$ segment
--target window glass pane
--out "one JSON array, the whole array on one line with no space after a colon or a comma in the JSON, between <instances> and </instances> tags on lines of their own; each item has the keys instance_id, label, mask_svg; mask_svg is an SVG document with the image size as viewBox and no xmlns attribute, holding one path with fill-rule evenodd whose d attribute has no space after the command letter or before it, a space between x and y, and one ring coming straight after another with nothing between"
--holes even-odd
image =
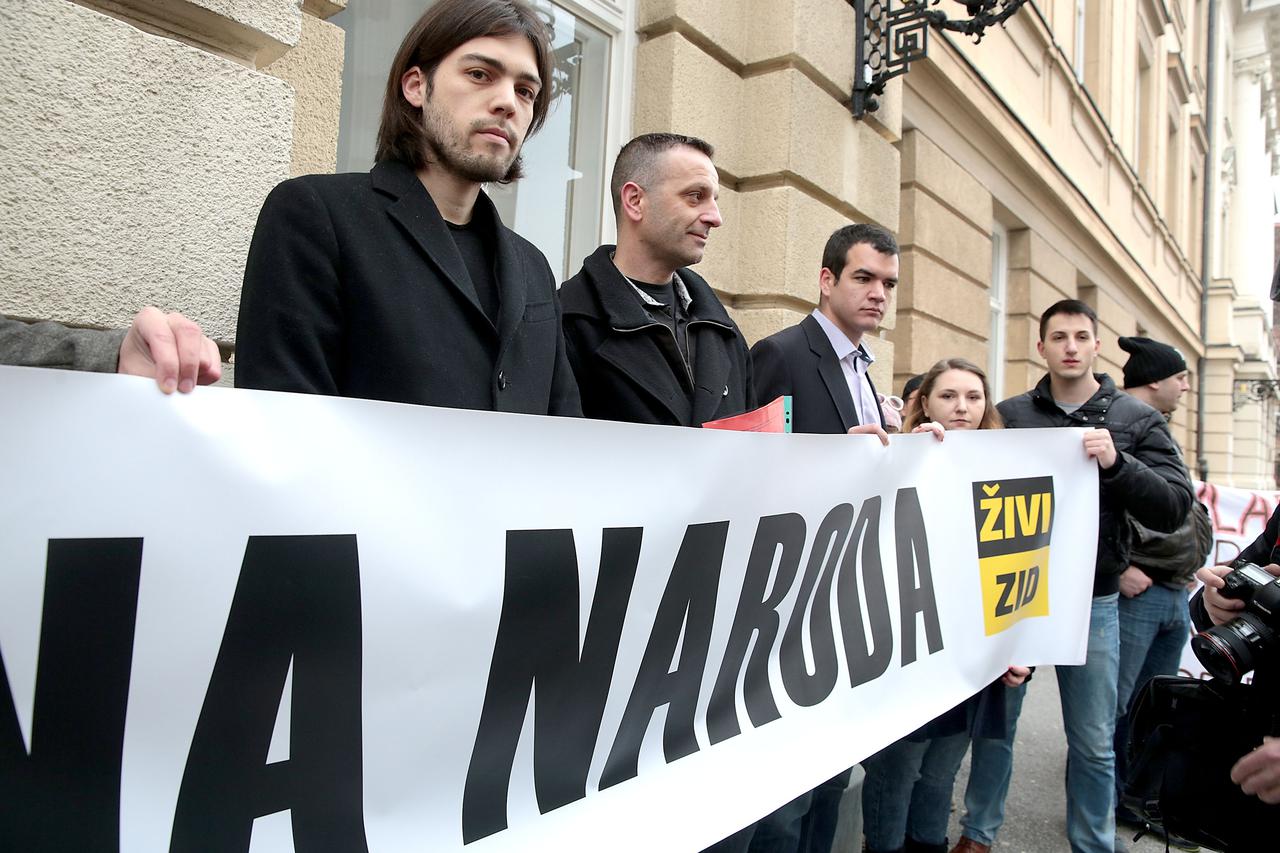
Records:
<instances>
[{"instance_id":1,"label":"window glass pane","mask_svg":"<svg viewBox=\"0 0 1280 853\"><path fill-rule=\"evenodd\" d=\"M552 85L556 96L543 128L524 146L525 178L512 184L487 188L507 225L540 248L561 280L576 272L584 258L598 246L601 203L604 193L604 162L609 40L606 34L563 9L549 4L538 4L552 16L555 63Z\"/></svg>"},{"instance_id":2,"label":"window glass pane","mask_svg":"<svg viewBox=\"0 0 1280 853\"><path fill-rule=\"evenodd\" d=\"M609 35L555 4L541 0L535 3L552 30L554 69L551 84L556 95L543 128L523 148L526 178L509 186L491 185L485 187L505 223L541 249L561 281L577 270L583 258L598 245L605 176L605 138L611 41ZM406 3L401 0L361 0L329 19L346 31L346 45L338 146L338 171L365 171L371 169L386 77L401 40L431 2Z\"/></svg>"},{"instance_id":3,"label":"window glass pane","mask_svg":"<svg viewBox=\"0 0 1280 853\"><path fill-rule=\"evenodd\" d=\"M1004 399L1004 366L1006 355L1006 302L1008 270L1008 232L1000 223L994 223L992 235L992 267L989 293L990 303L990 321L988 343L988 359L987 372L992 394L997 401Z\"/></svg>"}]
</instances>

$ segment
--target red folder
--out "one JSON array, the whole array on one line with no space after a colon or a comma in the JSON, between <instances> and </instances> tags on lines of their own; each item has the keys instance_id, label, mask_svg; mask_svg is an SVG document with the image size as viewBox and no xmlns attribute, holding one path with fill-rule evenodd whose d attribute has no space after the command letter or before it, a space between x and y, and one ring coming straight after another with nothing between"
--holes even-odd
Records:
<instances>
[{"instance_id":1,"label":"red folder","mask_svg":"<svg viewBox=\"0 0 1280 853\"><path fill-rule=\"evenodd\" d=\"M704 423L702 428L741 431L783 433L791 433L792 409L792 400L790 396L780 396L767 405L739 415Z\"/></svg>"}]
</instances>

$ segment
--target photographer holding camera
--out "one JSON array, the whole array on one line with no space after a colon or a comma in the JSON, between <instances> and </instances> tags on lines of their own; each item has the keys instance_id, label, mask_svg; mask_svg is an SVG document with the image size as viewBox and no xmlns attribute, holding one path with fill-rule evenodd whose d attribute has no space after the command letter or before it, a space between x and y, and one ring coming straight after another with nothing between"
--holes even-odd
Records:
<instances>
[{"instance_id":1,"label":"photographer holding camera","mask_svg":"<svg viewBox=\"0 0 1280 853\"><path fill-rule=\"evenodd\" d=\"M1190 616L1199 633L1191 639L1192 650L1212 679L1157 675L1141 687L1128 709L1130 728L1125 750L1129 770L1121 790L1123 805L1165 835L1168 844L1175 835L1213 850L1242 853L1276 850L1280 817L1280 507L1271 515L1263 532L1230 564L1199 569L1195 575L1204 585L1190 600ZM1272 281L1271 300L1280 303L1280 265Z\"/></svg>"},{"instance_id":2,"label":"photographer holding camera","mask_svg":"<svg viewBox=\"0 0 1280 853\"><path fill-rule=\"evenodd\" d=\"M1227 565L1199 569L1196 577L1205 585L1190 601L1192 621L1202 631L1212 626L1230 625L1245 612L1248 598L1223 595L1229 583L1225 579L1235 571ZM1254 795L1267 804L1280 804L1280 738L1266 737L1262 744L1239 759L1231 769L1231 778L1246 794ZM1251 563L1260 564L1271 577L1270 589L1277 589L1273 579L1280 576L1280 508L1271 516L1263 533L1242 552L1235 565ZM1254 593L1251 599L1256 601L1258 596ZM1257 582L1264 583L1260 575Z\"/></svg>"},{"instance_id":3,"label":"photographer holding camera","mask_svg":"<svg viewBox=\"0 0 1280 853\"><path fill-rule=\"evenodd\" d=\"M1126 749L1129 771L1122 789L1122 803L1172 843L1175 835L1206 848L1231 853L1254 853L1277 850L1276 826L1280 826L1280 642L1280 513L1277 509L1262 534L1230 565L1199 569L1196 576L1205 584L1190 601L1191 618L1200 633L1191 639L1192 650L1212 678L1206 680L1177 676L1155 676L1141 688L1127 711L1131 725Z\"/></svg>"}]
</instances>

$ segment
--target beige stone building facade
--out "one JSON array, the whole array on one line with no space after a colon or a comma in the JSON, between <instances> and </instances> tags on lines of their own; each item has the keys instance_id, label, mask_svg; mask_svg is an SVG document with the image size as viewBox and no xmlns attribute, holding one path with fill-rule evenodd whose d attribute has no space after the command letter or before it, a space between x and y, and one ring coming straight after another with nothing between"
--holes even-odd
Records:
<instances>
[{"instance_id":1,"label":"beige stone building facade","mask_svg":"<svg viewBox=\"0 0 1280 853\"><path fill-rule=\"evenodd\" d=\"M608 166L619 146L637 132L671 129L704 137L716 145L725 224L713 237L703 267L751 341L799 320L815 302L822 244L833 229L850 220L875 220L900 234L904 282L874 348L876 379L894 387L943 356L962 355L988 367L1000 395L1026 390L1044 369L1035 349L1038 313L1060 297L1081 297L1097 308L1103 325L1104 369L1119 377L1118 335L1145 334L1179 346L1194 367L1193 391L1172 422L1190 460L1203 458L1215 483L1273 487L1275 400L1245 399L1241 379L1275 377L1269 309L1259 301L1272 267L1274 93L1269 64L1277 13L1258 0L1034 0L976 46L955 35L930 34L928 56L888 86L877 111L857 120L849 112L855 21L847 0L535 0L555 32L559 101L544 130L527 148L529 179L492 193L507 223L536 242L563 276L614 230L607 192ZM430 0L13 0L0 9L0 313L104 327L121 325L143 303L181 310L198 319L231 355L243 263L258 208L270 187L293 174L368 168L385 71L402 34ZM1211 196L1207 317L1202 320L1202 199L1208 182ZM1208 9L1217 9L1213 120L1208 120Z\"/></svg>"},{"instance_id":2,"label":"beige stone building facade","mask_svg":"<svg viewBox=\"0 0 1280 853\"><path fill-rule=\"evenodd\" d=\"M1104 369L1119 380L1126 355L1117 345L1119 335L1146 335L1178 346L1192 367L1193 386L1171 424L1190 461L1199 460L1213 482L1259 488L1274 488L1274 399L1244 401L1239 382L1246 377L1275 378L1265 299L1274 261L1270 231L1275 212L1270 192L1274 94L1265 73L1241 88L1245 59L1270 67L1266 32L1274 13L1225 0L1218 3L1213 127L1208 126L1208 0L1059 0L1030 4L977 47L960 38L933 37L928 58L907 74L903 102L903 236L914 273L893 334L898 376L922 370L938 356L956 350L987 365L1007 395L1031 386L1044 370L1035 348L1039 312L1059 298L1078 297L1094 306L1100 316ZM1202 278L1205 154L1214 135L1208 275ZM1218 166L1234 156L1254 159L1249 177L1219 173ZM946 279L950 300L932 295L933 285ZM1203 319L1201 299L1206 279L1209 295ZM1203 401L1203 430L1196 416Z\"/></svg>"}]
</instances>

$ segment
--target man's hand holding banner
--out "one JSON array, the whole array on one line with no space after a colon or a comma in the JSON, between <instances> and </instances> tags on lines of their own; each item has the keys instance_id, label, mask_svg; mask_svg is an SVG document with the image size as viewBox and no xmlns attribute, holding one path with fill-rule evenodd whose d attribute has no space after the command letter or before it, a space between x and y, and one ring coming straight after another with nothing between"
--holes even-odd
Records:
<instances>
[{"instance_id":1,"label":"man's hand holding banner","mask_svg":"<svg viewBox=\"0 0 1280 853\"><path fill-rule=\"evenodd\" d=\"M437 409L320 397L207 388L175 400L132 378L0 367L0 468L8 475L0 504L0 836L34 844L13 849L322 851L699 850L908 733L1018 665L1083 661L1096 545L1098 477L1076 430L980 431L892 438L719 432ZM677 479L648 459L680 460Z\"/></svg>"}]
</instances>

